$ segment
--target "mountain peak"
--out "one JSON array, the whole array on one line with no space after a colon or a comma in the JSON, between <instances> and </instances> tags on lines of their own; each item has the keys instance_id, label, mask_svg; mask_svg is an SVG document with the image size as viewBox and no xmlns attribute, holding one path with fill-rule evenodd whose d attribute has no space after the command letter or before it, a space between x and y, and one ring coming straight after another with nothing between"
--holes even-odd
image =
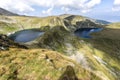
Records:
<instances>
[{"instance_id":1,"label":"mountain peak","mask_svg":"<svg viewBox=\"0 0 120 80\"><path fill-rule=\"evenodd\" d=\"M2 8L0 8L0 15L11 16L18 16L18 14L13 13L9 11Z\"/></svg>"}]
</instances>

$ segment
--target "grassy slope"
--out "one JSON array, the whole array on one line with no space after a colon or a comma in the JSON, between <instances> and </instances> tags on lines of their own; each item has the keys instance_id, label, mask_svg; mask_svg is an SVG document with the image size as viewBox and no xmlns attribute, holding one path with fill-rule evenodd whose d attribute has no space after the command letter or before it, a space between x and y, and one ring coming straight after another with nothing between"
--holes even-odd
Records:
<instances>
[{"instance_id":1,"label":"grassy slope","mask_svg":"<svg viewBox=\"0 0 120 80\"><path fill-rule=\"evenodd\" d=\"M105 27L109 28L120 29L120 23L119 22L117 23L113 23Z\"/></svg>"},{"instance_id":2,"label":"grassy slope","mask_svg":"<svg viewBox=\"0 0 120 80\"><path fill-rule=\"evenodd\" d=\"M119 52L120 44L119 46L120 40L117 40L119 39L109 37L110 34L106 34L108 30L102 31L105 33L99 33L92 35L95 37L92 39L86 39L75 37L74 34L68 31L67 31L61 27L58 28L58 25L57 28L52 29L43 35L43 36L36 40L32 42L29 43L32 44L31 48L39 47L53 49L51 50L56 50L56 51L64 53L66 55L70 56L84 67L87 69L89 69L94 72L98 75L104 79L102 80L111 80L120 79L120 67L119 60L120 60L119 56L120 56ZM103 38L102 35L105 35Z\"/></svg>"},{"instance_id":3,"label":"grassy slope","mask_svg":"<svg viewBox=\"0 0 120 80\"><path fill-rule=\"evenodd\" d=\"M64 76L66 76L61 74L67 73L66 68L68 65L73 67L75 71L75 73L75 74L79 79L86 80L101 80L100 78L96 76L93 72L91 72L88 70L86 70L79 65L75 62L69 59L68 57L64 56L57 52L49 50L43 49L34 49L28 50L22 49L16 48L18 49L12 48L8 51L1 51L0 54L0 80L59 80L64 80L59 77ZM67 77L71 77L75 75L72 75L74 72L70 72L69 70L69 75L71 75ZM51 62L46 58L48 58L53 62Z\"/></svg>"},{"instance_id":4,"label":"grassy slope","mask_svg":"<svg viewBox=\"0 0 120 80\"><path fill-rule=\"evenodd\" d=\"M82 26L86 27L93 26L91 27L95 26L99 27L101 26L98 26L92 22L91 22L85 18L81 16L78 16L73 15L69 16L65 17L67 16L58 16L60 17L55 16L43 17L39 18L37 17L21 16L0 16L0 27L1 31L0 32L3 33L7 33L20 30L24 29L37 28L41 28L41 30L45 30L45 31L55 27L56 26L63 26L63 27L67 29L65 30L75 30L75 29L80 27ZM86 24L89 22L91 24Z\"/></svg>"},{"instance_id":5,"label":"grassy slope","mask_svg":"<svg viewBox=\"0 0 120 80\"><path fill-rule=\"evenodd\" d=\"M27 17L23 16L0 16L0 28L2 32L0 33L7 33L15 31L24 29L37 28L41 28L41 30L45 30L45 31L50 29L54 27L55 26L62 26L66 28L67 29L65 24L64 26L64 20L62 18L54 16L40 18L36 17L29 17L25 16Z\"/></svg>"},{"instance_id":6,"label":"grassy slope","mask_svg":"<svg viewBox=\"0 0 120 80\"><path fill-rule=\"evenodd\" d=\"M106 63L100 62L101 63L105 65L103 66L107 68L106 69L108 68L111 74L115 75L117 76L116 80L118 79L118 80L120 79L119 75L120 77L120 62L119 64L120 58L120 37L119 33L120 35L120 31L119 27L120 27L119 23L115 24L117 23L111 24L104 27L106 28L102 31L98 33L92 34L94 37L93 39L84 40L88 43L86 44L90 44L91 49L89 49L93 52L91 53L99 57L97 60L99 63L100 59L101 59Z\"/></svg>"},{"instance_id":7,"label":"grassy slope","mask_svg":"<svg viewBox=\"0 0 120 80\"><path fill-rule=\"evenodd\" d=\"M119 46L120 40L120 36L118 35L119 33L119 29L107 28L106 28L102 31L99 33L93 34L94 38L92 39L86 39L78 38L73 35L73 33L65 31L59 28L58 30L51 30L41 38L39 39L38 40L39 43L35 43L41 47L45 48L49 48L57 51L65 53L67 55L72 56L78 52L79 53L84 55L84 58L82 59L86 59L87 64L86 65L82 64L86 61L80 62L81 61L77 61L84 66L83 67L87 66L94 71L100 76L101 75L105 77L106 75L106 79L110 80L119 79L120 79L120 63L119 65L120 56L119 58L120 54L119 52L120 44ZM110 24L109 26L111 26Z\"/></svg>"},{"instance_id":8,"label":"grassy slope","mask_svg":"<svg viewBox=\"0 0 120 80\"><path fill-rule=\"evenodd\" d=\"M114 28L114 30L112 25L106 27L102 32L95 34L93 34L94 38L95 39L84 39L75 37L72 31L72 30L69 32L65 27L67 26L64 26L63 20L60 19L65 17L63 15L61 18L55 17L42 18L30 17L15 17L17 16L8 18L15 20L17 23L17 25L21 25L24 28L39 28L45 31L47 31L44 36L36 40L32 43L32 47L36 48L39 47L47 48L61 52L72 57L72 59L76 60L78 62L84 67L87 69L89 69L95 73L99 76L104 80L113 80L120 79L120 66L119 62L120 58L119 57L120 55L119 50L120 46L119 45L120 41L119 36L119 29ZM68 29L74 29L78 28L78 26L86 27L87 26L88 28L88 25L92 26L103 27L103 26L95 24L87 20L87 21L82 17L77 16L73 16L71 19L71 16L69 17L67 17L67 21L71 24L75 26L72 28L67 27ZM118 25L117 25L118 27L120 26ZM23 28L18 28L21 29ZM78 56L80 57L75 57ZM70 21L69 19L70 18ZM86 24L83 24L84 23ZM77 55L78 54L80 55Z\"/></svg>"}]
</instances>

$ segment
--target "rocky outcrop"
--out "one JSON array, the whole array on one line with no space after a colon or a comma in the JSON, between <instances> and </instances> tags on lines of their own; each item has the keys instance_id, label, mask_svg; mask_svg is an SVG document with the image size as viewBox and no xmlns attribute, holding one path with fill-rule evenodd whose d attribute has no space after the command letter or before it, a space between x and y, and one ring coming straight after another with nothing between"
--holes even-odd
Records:
<instances>
[{"instance_id":1,"label":"rocky outcrop","mask_svg":"<svg viewBox=\"0 0 120 80\"><path fill-rule=\"evenodd\" d=\"M7 35L1 34L0 35L0 50L10 50L8 49L12 47L15 48L13 47L23 48L27 49L27 47L14 42L15 41L10 40Z\"/></svg>"},{"instance_id":2,"label":"rocky outcrop","mask_svg":"<svg viewBox=\"0 0 120 80\"><path fill-rule=\"evenodd\" d=\"M68 65L64 73L61 75L60 79L57 80L81 80L79 79L78 78L76 75L73 67Z\"/></svg>"}]
</instances>

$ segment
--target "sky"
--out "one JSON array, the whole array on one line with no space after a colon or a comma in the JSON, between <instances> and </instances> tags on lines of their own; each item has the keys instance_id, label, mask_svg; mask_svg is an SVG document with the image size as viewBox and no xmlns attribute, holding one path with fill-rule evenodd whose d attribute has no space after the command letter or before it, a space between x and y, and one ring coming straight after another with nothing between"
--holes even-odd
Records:
<instances>
[{"instance_id":1,"label":"sky","mask_svg":"<svg viewBox=\"0 0 120 80\"><path fill-rule=\"evenodd\" d=\"M54 15L69 14L79 15L86 16L91 18L104 20L112 22L120 22L120 0L0 0L0 7L15 13L23 15L33 16L37 16L41 17Z\"/></svg>"}]
</instances>

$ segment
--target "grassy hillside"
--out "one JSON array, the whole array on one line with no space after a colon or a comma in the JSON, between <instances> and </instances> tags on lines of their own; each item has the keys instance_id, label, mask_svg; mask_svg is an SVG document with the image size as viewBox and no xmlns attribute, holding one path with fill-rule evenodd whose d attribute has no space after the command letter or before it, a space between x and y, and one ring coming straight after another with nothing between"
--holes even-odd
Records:
<instances>
[{"instance_id":1,"label":"grassy hillside","mask_svg":"<svg viewBox=\"0 0 120 80\"><path fill-rule=\"evenodd\" d=\"M106 28L102 31L98 33L94 34L91 35L95 36L91 39L87 39L76 37L73 32L70 32L64 29L63 27L59 26L60 27L56 26L58 27L51 29L52 30L46 32L43 36L31 42L26 43L25 45L26 45L30 48L36 48L40 47L50 49L63 53L63 54L68 56L72 59L78 62L81 66L86 68L87 69L91 69L89 70L93 71L101 77L105 76L103 80L111 80L120 79L120 66L119 62L120 58L119 55L120 57L119 49L120 47L119 42L120 44L119 33L119 29L117 33L116 30L112 29L106 29ZM114 37L114 35L118 36L118 37ZM101 75L103 76L100 76Z\"/></svg>"},{"instance_id":2,"label":"grassy hillside","mask_svg":"<svg viewBox=\"0 0 120 80\"><path fill-rule=\"evenodd\" d=\"M95 73L90 71L83 68L78 64L72 60L65 56L64 56L57 52L49 50L43 49L30 49L32 50L19 49L11 48L10 51L4 51L0 53L0 80L64 80L68 77L69 80L101 80Z\"/></svg>"},{"instance_id":3,"label":"grassy hillside","mask_svg":"<svg viewBox=\"0 0 120 80\"><path fill-rule=\"evenodd\" d=\"M62 26L67 30L71 31L71 30L73 31L77 29L78 28L85 27L101 27L102 25L100 26L100 23L98 26L98 24L93 22L86 18L85 17L72 15L67 16L61 15L63 16L57 16L41 17L37 17L21 16L6 16L2 15L4 16L0 16L0 27L1 33L11 33L15 31L26 29L35 28L40 28L42 30L49 30L57 26Z\"/></svg>"},{"instance_id":4,"label":"grassy hillside","mask_svg":"<svg viewBox=\"0 0 120 80\"><path fill-rule=\"evenodd\" d=\"M120 23L119 22L117 23L113 23L107 26L107 28L109 28L120 29Z\"/></svg>"},{"instance_id":5,"label":"grassy hillside","mask_svg":"<svg viewBox=\"0 0 120 80\"><path fill-rule=\"evenodd\" d=\"M119 32L120 34L119 26L120 28L119 23L116 23L107 25L99 24L90 20L87 18L82 16L70 15L62 15L60 16L53 16L41 18L36 17L18 16L2 16L8 18L3 21L1 20L2 23L0 29L2 31L4 31L0 33L6 33L24 29L38 28L39 29L45 31L45 34L38 38L30 42L25 43L24 45L30 48L31 49L26 50L20 49L11 49L10 51L6 51L2 52L1 56L11 53L10 57L9 59L8 57L8 61L16 59L17 58L12 57L11 59L11 56L15 56L18 57L18 61L17 59L18 62L20 58L20 63L18 67L21 65L24 67L19 70L18 71L22 74L18 74L18 77L15 78L24 79L21 77L23 77L28 74L28 79L33 78L34 79L32 75L36 76L36 80L42 79L46 76L50 77L50 80L53 80L62 79L62 73L64 74L68 73L66 72L64 73L65 69L69 62L69 61L74 63L75 72L77 77L83 80L90 80L88 79L95 80L99 80L98 76L99 77L103 80L119 80L120 78L120 62L119 64L120 56L120 39ZM79 28L84 28L91 27L100 27L104 28L101 32L95 33L92 34L93 38L89 39L86 39L75 36L74 31ZM54 51L57 51L56 56L58 56L58 61L56 58L55 61L56 65L52 65L54 66L50 68L51 62L49 66L45 61L41 59L41 62L37 60L40 54L47 54L54 58ZM11 66L9 69L6 70L10 70L10 71L4 74L1 79L6 79L10 77L12 75L6 75L11 71ZM64 67L63 71L56 70L51 68L56 68L57 65L57 68L61 68L58 66ZM59 56L65 56L64 61L59 60ZM44 50L48 52L47 53L42 50L41 48L53 50L52 53L48 50ZM8 65L6 64L11 65L16 68L12 63L8 62L5 64L6 62L3 64ZM14 72L14 71L9 74L13 74L12 77L13 78L15 77L13 76L16 71ZM79 73L79 70L83 72L83 74ZM1 60L5 60L4 58L6 57L2 57ZM20 56L25 56L22 58L18 56ZM66 63L66 59L67 61L68 59L68 63ZM73 69L70 68L73 72L74 73ZM41 73L43 69L44 73ZM11 28L10 27L14 27L16 28ZM43 64L44 65L39 65L39 64ZM77 69L76 67L80 66ZM54 70L56 71L54 73L53 69ZM4 27L7 25L8 27ZM9 30L6 28L10 28ZM27 58L24 57L27 56ZM96 76L94 74L95 72ZM27 67L29 66L30 68ZM70 70L65 70L68 71Z\"/></svg>"}]
</instances>

